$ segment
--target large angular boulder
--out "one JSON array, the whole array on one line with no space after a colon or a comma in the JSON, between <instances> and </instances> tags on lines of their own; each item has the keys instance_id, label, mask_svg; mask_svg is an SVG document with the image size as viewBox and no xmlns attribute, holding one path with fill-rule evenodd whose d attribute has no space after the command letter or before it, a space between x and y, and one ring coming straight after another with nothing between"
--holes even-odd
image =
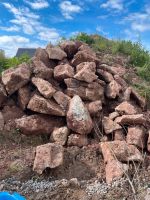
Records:
<instances>
[{"instance_id":1,"label":"large angular boulder","mask_svg":"<svg viewBox=\"0 0 150 200\"><path fill-rule=\"evenodd\" d=\"M30 67L33 73L34 77L43 78L41 79L47 80L51 79L51 78L53 75L53 70L52 68L48 68L43 62L36 57L33 57L31 60L31 62Z\"/></svg>"},{"instance_id":2,"label":"large angular boulder","mask_svg":"<svg viewBox=\"0 0 150 200\"><path fill-rule=\"evenodd\" d=\"M5 70L2 74L2 81L9 95L13 94L16 91L20 88L24 86L25 84L29 82L31 73L30 69L28 65L29 64L24 63L20 64L17 68L11 68L7 70Z\"/></svg>"},{"instance_id":3,"label":"large angular boulder","mask_svg":"<svg viewBox=\"0 0 150 200\"><path fill-rule=\"evenodd\" d=\"M146 119L143 114L136 114L134 115L124 115L116 118L115 121L117 123L121 125L126 125L124 124L129 125L145 125L147 120Z\"/></svg>"},{"instance_id":4,"label":"large angular boulder","mask_svg":"<svg viewBox=\"0 0 150 200\"><path fill-rule=\"evenodd\" d=\"M52 84L47 81L40 78L37 78L33 77L32 80L32 82L37 88L40 93L41 94L46 98L51 98L56 91L53 87Z\"/></svg>"},{"instance_id":5,"label":"large angular boulder","mask_svg":"<svg viewBox=\"0 0 150 200\"><path fill-rule=\"evenodd\" d=\"M96 62L97 63L99 61L96 57L96 56L84 50L85 51L78 51L75 55L72 61L72 65L75 66L76 66L83 62Z\"/></svg>"},{"instance_id":6,"label":"large angular boulder","mask_svg":"<svg viewBox=\"0 0 150 200\"><path fill-rule=\"evenodd\" d=\"M57 65L56 64L53 60L50 60L48 55L45 49L39 48L37 48L35 53L35 57L36 57L45 64L46 67L53 68Z\"/></svg>"},{"instance_id":7,"label":"large angular boulder","mask_svg":"<svg viewBox=\"0 0 150 200\"><path fill-rule=\"evenodd\" d=\"M64 150L62 146L57 144L49 143L47 144L41 145L36 147L36 154L33 167L33 171L37 172L38 174L42 174L45 169L50 168L55 168L61 165L62 165L63 161L64 154Z\"/></svg>"},{"instance_id":8,"label":"large angular boulder","mask_svg":"<svg viewBox=\"0 0 150 200\"><path fill-rule=\"evenodd\" d=\"M19 107L23 110L25 110L27 106L27 105L29 102L31 95L30 87L27 85L26 85L21 88L19 88L18 93L18 101Z\"/></svg>"},{"instance_id":9,"label":"large angular boulder","mask_svg":"<svg viewBox=\"0 0 150 200\"><path fill-rule=\"evenodd\" d=\"M65 113L63 109L57 104L52 100L46 99L40 96L35 94L30 100L28 105L27 108L33 111L40 113L52 115L57 116L65 116Z\"/></svg>"},{"instance_id":10,"label":"large angular boulder","mask_svg":"<svg viewBox=\"0 0 150 200\"><path fill-rule=\"evenodd\" d=\"M86 81L84 82L90 83L97 79L98 78L96 74L95 75L96 69L96 64L93 62L84 62L82 63L77 66L76 65L77 72L74 77L76 79L82 81Z\"/></svg>"},{"instance_id":11,"label":"large angular boulder","mask_svg":"<svg viewBox=\"0 0 150 200\"><path fill-rule=\"evenodd\" d=\"M56 60L61 60L66 57L67 57L67 54L59 47L52 47L51 45L47 45L46 50L47 54L48 52L49 59Z\"/></svg>"},{"instance_id":12,"label":"large angular boulder","mask_svg":"<svg viewBox=\"0 0 150 200\"><path fill-rule=\"evenodd\" d=\"M102 121L102 122L104 129L105 133L108 134L112 133L116 130L123 128L122 127L114 121L112 120L108 117L104 117Z\"/></svg>"},{"instance_id":13,"label":"large angular boulder","mask_svg":"<svg viewBox=\"0 0 150 200\"><path fill-rule=\"evenodd\" d=\"M64 122L62 118L58 117L49 116L45 115L37 114L35 115L25 116L19 119L17 119L15 120L16 126L21 132L22 133L26 135L38 135L45 134L49 135L54 129L56 127L60 127L64 125Z\"/></svg>"},{"instance_id":14,"label":"large angular boulder","mask_svg":"<svg viewBox=\"0 0 150 200\"><path fill-rule=\"evenodd\" d=\"M114 99L118 96L119 96L120 90L121 90L121 86L114 80L110 82L107 86L106 90L106 94L107 98Z\"/></svg>"},{"instance_id":15,"label":"large angular boulder","mask_svg":"<svg viewBox=\"0 0 150 200\"><path fill-rule=\"evenodd\" d=\"M114 79L111 73L108 72L102 69L99 69L98 68L97 73L101 79L105 81L107 83L109 83L114 80Z\"/></svg>"},{"instance_id":16,"label":"large angular boulder","mask_svg":"<svg viewBox=\"0 0 150 200\"><path fill-rule=\"evenodd\" d=\"M74 134L76 133L72 134L68 136L68 140L67 145L70 146L76 146L80 147L87 146L89 142L88 143L88 139L86 135Z\"/></svg>"},{"instance_id":17,"label":"large angular boulder","mask_svg":"<svg viewBox=\"0 0 150 200\"><path fill-rule=\"evenodd\" d=\"M102 102L99 100L95 101L94 101L86 104L88 110L91 116L97 116L100 112L102 109Z\"/></svg>"},{"instance_id":18,"label":"large angular boulder","mask_svg":"<svg viewBox=\"0 0 150 200\"><path fill-rule=\"evenodd\" d=\"M60 81L64 80L64 79L73 77L74 75L74 71L73 67L68 64L63 64L65 65L59 65L54 68L54 78Z\"/></svg>"},{"instance_id":19,"label":"large angular boulder","mask_svg":"<svg viewBox=\"0 0 150 200\"><path fill-rule=\"evenodd\" d=\"M67 95L60 91L57 91L53 96L53 97L55 100L60 106L64 111L68 111L67 110L69 103L69 102L71 98Z\"/></svg>"},{"instance_id":20,"label":"large angular boulder","mask_svg":"<svg viewBox=\"0 0 150 200\"><path fill-rule=\"evenodd\" d=\"M113 160L117 160L116 159L121 162L138 161L142 162L143 160L143 158L141 152L133 145L129 145L125 142L127 141L121 141L115 140L117 141L105 142L101 142L100 145L104 159L104 162L107 163Z\"/></svg>"},{"instance_id":21,"label":"large angular boulder","mask_svg":"<svg viewBox=\"0 0 150 200\"><path fill-rule=\"evenodd\" d=\"M80 134L89 134L91 131L93 127L93 123L89 113L87 109L79 96L75 95L70 101L69 108L67 114L67 124L68 128L69 128L74 131Z\"/></svg>"},{"instance_id":22,"label":"large angular boulder","mask_svg":"<svg viewBox=\"0 0 150 200\"><path fill-rule=\"evenodd\" d=\"M1 83L0 86L0 107L5 100L6 100L7 96L6 91L3 85Z\"/></svg>"},{"instance_id":23,"label":"large angular boulder","mask_svg":"<svg viewBox=\"0 0 150 200\"><path fill-rule=\"evenodd\" d=\"M109 162L106 165L105 170L106 176L106 180L107 184L111 184L112 182L117 180L123 177L124 174L125 176L125 172L126 174L129 168L129 165L125 164L122 163L117 160L113 160Z\"/></svg>"},{"instance_id":24,"label":"large angular boulder","mask_svg":"<svg viewBox=\"0 0 150 200\"><path fill-rule=\"evenodd\" d=\"M146 147L146 139L147 141L146 131L143 127L137 126L135 127L129 127L128 130L127 136L126 140L128 144L132 144L135 145L140 148L143 149Z\"/></svg>"},{"instance_id":25,"label":"large angular boulder","mask_svg":"<svg viewBox=\"0 0 150 200\"><path fill-rule=\"evenodd\" d=\"M69 59L73 58L73 56L77 53L78 49L78 46L76 42L72 41L65 41L60 44L61 49L65 51L67 55L67 56Z\"/></svg>"},{"instance_id":26,"label":"large angular boulder","mask_svg":"<svg viewBox=\"0 0 150 200\"><path fill-rule=\"evenodd\" d=\"M125 101L123 102L116 107L115 110L116 111L122 115L125 114L130 115L137 114L137 110L136 107L129 103L130 102Z\"/></svg>"},{"instance_id":27,"label":"large angular boulder","mask_svg":"<svg viewBox=\"0 0 150 200\"><path fill-rule=\"evenodd\" d=\"M50 141L53 142L58 143L56 144L62 145L62 146L66 144L68 135L69 135L70 131L65 125L64 127L56 128L55 128L51 134Z\"/></svg>"}]
</instances>

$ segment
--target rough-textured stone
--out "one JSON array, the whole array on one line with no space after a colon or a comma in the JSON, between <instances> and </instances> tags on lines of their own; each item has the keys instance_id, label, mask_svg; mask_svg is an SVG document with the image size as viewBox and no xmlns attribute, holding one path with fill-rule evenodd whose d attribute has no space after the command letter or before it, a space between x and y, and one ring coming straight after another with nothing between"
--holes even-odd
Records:
<instances>
[{"instance_id":1,"label":"rough-textured stone","mask_svg":"<svg viewBox=\"0 0 150 200\"><path fill-rule=\"evenodd\" d=\"M43 62L46 66L46 67L53 68L56 66L55 62L52 60L50 60L48 55L45 49L39 48L37 48L35 53L35 57L36 57Z\"/></svg>"},{"instance_id":2,"label":"rough-textured stone","mask_svg":"<svg viewBox=\"0 0 150 200\"><path fill-rule=\"evenodd\" d=\"M77 69L77 73L75 74L74 78L81 81L86 81L84 82L90 83L97 79L98 78L96 74L95 76L96 68L96 64L93 62L84 62L80 64L75 68Z\"/></svg>"},{"instance_id":3,"label":"rough-textured stone","mask_svg":"<svg viewBox=\"0 0 150 200\"><path fill-rule=\"evenodd\" d=\"M148 132L148 138L147 145L147 149L150 153L150 129Z\"/></svg>"},{"instance_id":4,"label":"rough-textured stone","mask_svg":"<svg viewBox=\"0 0 150 200\"><path fill-rule=\"evenodd\" d=\"M21 110L25 110L27 106L27 105L29 102L31 94L29 86L25 86L21 88L18 90L18 99L19 107L23 109Z\"/></svg>"},{"instance_id":5,"label":"rough-textured stone","mask_svg":"<svg viewBox=\"0 0 150 200\"><path fill-rule=\"evenodd\" d=\"M64 154L64 150L62 146L57 144L49 143L48 144L40 145L42 146L37 146L36 150L36 154L33 167L33 171L37 172L38 174L42 174L45 169L50 168L55 168L61 165L62 165L63 161Z\"/></svg>"},{"instance_id":6,"label":"rough-textured stone","mask_svg":"<svg viewBox=\"0 0 150 200\"><path fill-rule=\"evenodd\" d=\"M61 145L65 145L67 141L67 138L70 132L70 131L65 125L64 127L56 128L54 129L51 135L50 140L52 142L54 142Z\"/></svg>"},{"instance_id":7,"label":"rough-textured stone","mask_svg":"<svg viewBox=\"0 0 150 200\"><path fill-rule=\"evenodd\" d=\"M115 122L121 125L124 125L126 124L129 125L127 124L132 125L139 125L137 124L145 125L146 121L146 117L145 119L143 114L137 114L135 115L124 115L120 117L117 117L115 120Z\"/></svg>"},{"instance_id":8,"label":"rough-textured stone","mask_svg":"<svg viewBox=\"0 0 150 200\"><path fill-rule=\"evenodd\" d=\"M46 67L46 66L42 61L35 57L34 56L31 60L30 68L31 68L34 75L34 77L42 78L43 79L47 80L51 79L51 78L53 74L53 69Z\"/></svg>"},{"instance_id":9,"label":"rough-textured stone","mask_svg":"<svg viewBox=\"0 0 150 200\"><path fill-rule=\"evenodd\" d=\"M53 96L53 97L55 100L60 106L63 110L67 111L67 107L68 109L69 102L71 98L62 92L61 91L57 91Z\"/></svg>"},{"instance_id":10,"label":"rough-textured stone","mask_svg":"<svg viewBox=\"0 0 150 200\"><path fill-rule=\"evenodd\" d=\"M139 106L141 106L142 109L143 107L143 110L146 106L146 98L145 98L141 96L132 88L131 93L131 98L134 97L132 98L136 101Z\"/></svg>"},{"instance_id":11,"label":"rough-textured stone","mask_svg":"<svg viewBox=\"0 0 150 200\"><path fill-rule=\"evenodd\" d=\"M32 81L32 83L36 86L39 92L46 98L51 98L56 91L53 87L52 84L47 81L40 78L34 78L33 76Z\"/></svg>"},{"instance_id":12,"label":"rough-textured stone","mask_svg":"<svg viewBox=\"0 0 150 200\"><path fill-rule=\"evenodd\" d=\"M113 112L109 114L109 118L112 120L113 120L119 116L119 113L117 112Z\"/></svg>"},{"instance_id":13,"label":"rough-textured stone","mask_svg":"<svg viewBox=\"0 0 150 200\"><path fill-rule=\"evenodd\" d=\"M123 102L116 107L115 110L116 111L122 115L124 114L131 115L138 113L137 112L137 111L135 107L136 106L134 106L128 102L126 101Z\"/></svg>"},{"instance_id":14,"label":"rough-textured stone","mask_svg":"<svg viewBox=\"0 0 150 200\"><path fill-rule=\"evenodd\" d=\"M82 134L86 134L90 133L93 127L93 123L89 113L87 109L79 96L76 95L70 100L69 109L67 113L67 126L72 130L78 133Z\"/></svg>"},{"instance_id":15,"label":"rough-textured stone","mask_svg":"<svg viewBox=\"0 0 150 200\"><path fill-rule=\"evenodd\" d=\"M115 130L114 133L114 140L124 141L125 139L125 135L122 129L118 129L120 130Z\"/></svg>"},{"instance_id":16,"label":"rough-textured stone","mask_svg":"<svg viewBox=\"0 0 150 200\"><path fill-rule=\"evenodd\" d=\"M117 141L105 142L101 142L100 144L102 152L104 158L104 162L107 163L113 160L117 160L116 159L121 162L136 161L143 161L143 159L142 155L138 149L133 145L129 145L125 142L127 141L121 141L115 140Z\"/></svg>"},{"instance_id":17,"label":"rough-textured stone","mask_svg":"<svg viewBox=\"0 0 150 200\"><path fill-rule=\"evenodd\" d=\"M67 55L67 56L69 59L73 57L77 52L78 48L78 44L77 46L76 42L72 41L65 41L60 44L61 49L65 51Z\"/></svg>"},{"instance_id":18,"label":"rough-textured stone","mask_svg":"<svg viewBox=\"0 0 150 200\"><path fill-rule=\"evenodd\" d=\"M4 120L2 112L0 112L0 131L3 131L4 127Z\"/></svg>"},{"instance_id":19,"label":"rough-textured stone","mask_svg":"<svg viewBox=\"0 0 150 200\"><path fill-rule=\"evenodd\" d=\"M20 64L17 68L11 68L7 70L5 70L2 74L2 81L9 95L12 94L20 88L24 86L29 81L31 73L29 66L25 63Z\"/></svg>"},{"instance_id":20,"label":"rough-textured stone","mask_svg":"<svg viewBox=\"0 0 150 200\"><path fill-rule=\"evenodd\" d=\"M115 99L119 94L121 89L121 86L114 80L112 81L107 85L106 92L106 96L111 99Z\"/></svg>"},{"instance_id":21,"label":"rough-textured stone","mask_svg":"<svg viewBox=\"0 0 150 200\"><path fill-rule=\"evenodd\" d=\"M74 71L73 67L67 64L63 65L59 65L54 68L54 78L60 81L64 80L64 79L73 77L74 75Z\"/></svg>"},{"instance_id":22,"label":"rough-textured stone","mask_svg":"<svg viewBox=\"0 0 150 200\"><path fill-rule=\"evenodd\" d=\"M6 100L7 96L6 91L3 85L1 83L0 86L0 107L5 100Z\"/></svg>"},{"instance_id":23,"label":"rough-textured stone","mask_svg":"<svg viewBox=\"0 0 150 200\"><path fill-rule=\"evenodd\" d=\"M57 60L61 60L66 57L67 57L67 54L59 47L52 47L51 45L47 45L46 49L46 53L47 52L50 59Z\"/></svg>"},{"instance_id":24,"label":"rough-textured stone","mask_svg":"<svg viewBox=\"0 0 150 200\"><path fill-rule=\"evenodd\" d=\"M102 102L100 100L98 101L99 100L91 102L87 104L86 105L88 110L91 116L96 116L102 109Z\"/></svg>"},{"instance_id":25,"label":"rough-textured stone","mask_svg":"<svg viewBox=\"0 0 150 200\"><path fill-rule=\"evenodd\" d=\"M34 135L49 134L53 131L55 127L59 127L64 125L64 123L63 119L59 117L56 117L44 115L37 114L39 115L35 115L25 116L19 119L17 119L15 120L16 126L21 132L22 133L26 135Z\"/></svg>"},{"instance_id":26,"label":"rough-textured stone","mask_svg":"<svg viewBox=\"0 0 150 200\"><path fill-rule=\"evenodd\" d=\"M142 148L143 150L146 146L146 139L147 139L145 131L143 127L135 126L137 127L129 127L128 130L127 136L126 140L128 144L132 144L137 146L138 147Z\"/></svg>"},{"instance_id":27,"label":"rough-textured stone","mask_svg":"<svg viewBox=\"0 0 150 200\"><path fill-rule=\"evenodd\" d=\"M27 108L33 111L45 114L53 115L58 116L65 116L65 113L63 109L57 104L52 100L46 99L40 96L35 94L30 100L28 105Z\"/></svg>"},{"instance_id":28,"label":"rough-textured stone","mask_svg":"<svg viewBox=\"0 0 150 200\"><path fill-rule=\"evenodd\" d=\"M89 145L88 144L88 139L86 135L72 134L70 136L69 134L67 145L70 146L76 146L81 147Z\"/></svg>"},{"instance_id":29,"label":"rough-textured stone","mask_svg":"<svg viewBox=\"0 0 150 200\"><path fill-rule=\"evenodd\" d=\"M125 176L125 172L126 174L129 168L129 165L125 164L123 164L117 160L113 160L109 162L106 165L105 171L106 173L106 180L107 184L109 184L113 182L115 180L117 180L123 177L124 174Z\"/></svg>"},{"instance_id":30,"label":"rough-textured stone","mask_svg":"<svg viewBox=\"0 0 150 200\"><path fill-rule=\"evenodd\" d=\"M76 66L83 62L96 62L99 60L94 55L89 53L86 51L81 51L77 52L77 53L74 57L72 61L73 66Z\"/></svg>"},{"instance_id":31,"label":"rough-textured stone","mask_svg":"<svg viewBox=\"0 0 150 200\"><path fill-rule=\"evenodd\" d=\"M111 73L108 72L104 70L100 69L99 70L98 68L97 73L101 79L105 81L107 83L109 83L114 80L114 79Z\"/></svg>"},{"instance_id":32,"label":"rough-textured stone","mask_svg":"<svg viewBox=\"0 0 150 200\"><path fill-rule=\"evenodd\" d=\"M104 130L106 134L114 133L112 132L119 129L121 129L121 126L112 120L108 117L104 117L102 122L103 124Z\"/></svg>"},{"instance_id":33,"label":"rough-textured stone","mask_svg":"<svg viewBox=\"0 0 150 200\"><path fill-rule=\"evenodd\" d=\"M121 85L124 90L127 88L127 84L125 80L121 77L118 75L114 75L114 78L116 82L120 85Z\"/></svg>"}]
</instances>

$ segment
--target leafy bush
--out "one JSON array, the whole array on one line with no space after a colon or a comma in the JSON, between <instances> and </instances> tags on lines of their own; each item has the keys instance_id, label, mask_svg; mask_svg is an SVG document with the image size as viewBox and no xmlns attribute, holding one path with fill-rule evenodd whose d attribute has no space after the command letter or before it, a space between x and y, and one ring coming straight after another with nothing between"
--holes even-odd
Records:
<instances>
[{"instance_id":1,"label":"leafy bush","mask_svg":"<svg viewBox=\"0 0 150 200\"><path fill-rule=\"evenodd\" d=\"M79 34L71 38L71 40L77 40L88 44L91 45L94 43L94 39L89 35L85 33L79 33Z\"/></svg>"}]
</instances>

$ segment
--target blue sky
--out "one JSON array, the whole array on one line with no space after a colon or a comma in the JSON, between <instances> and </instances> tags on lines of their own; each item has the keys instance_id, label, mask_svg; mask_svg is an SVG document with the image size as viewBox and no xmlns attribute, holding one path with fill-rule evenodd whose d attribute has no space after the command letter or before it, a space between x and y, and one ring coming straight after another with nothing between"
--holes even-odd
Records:
<instances>
[{"instance_id":1,"label":"blue sky","mask_svg":"<svg viewBox=\"0 0 150 200\"><path fill-rule=\"evenodd\" d=\"M86 32L90 34L97 33L111 39L129 39L135 41L140 40L147 49L150 49L150 0L77 0L32 0L0 0L0 49L4 49L7 56L14 56L18 47L37 47L39 46L44 47L49 42L55 43L62 37L69 37L81 32Z\"/></svg>"}]
</instances>

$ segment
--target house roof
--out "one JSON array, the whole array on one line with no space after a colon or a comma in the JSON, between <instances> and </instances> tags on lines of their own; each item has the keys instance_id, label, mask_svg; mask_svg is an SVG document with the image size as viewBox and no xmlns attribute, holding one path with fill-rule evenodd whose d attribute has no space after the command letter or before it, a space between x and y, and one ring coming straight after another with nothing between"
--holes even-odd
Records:
<instances>
[{"instance_id":1,"label":"house roof","mask_svg":"<svg viewBox=\"0 0 150 200\"><path fill-rule=\"evenodd\" d=\"M34 48L18 48L16 55L16 57L20 57L22 54L26 54L30 57L33 57L35 53L36 49Z\"/></svg>"}]
</instances>

